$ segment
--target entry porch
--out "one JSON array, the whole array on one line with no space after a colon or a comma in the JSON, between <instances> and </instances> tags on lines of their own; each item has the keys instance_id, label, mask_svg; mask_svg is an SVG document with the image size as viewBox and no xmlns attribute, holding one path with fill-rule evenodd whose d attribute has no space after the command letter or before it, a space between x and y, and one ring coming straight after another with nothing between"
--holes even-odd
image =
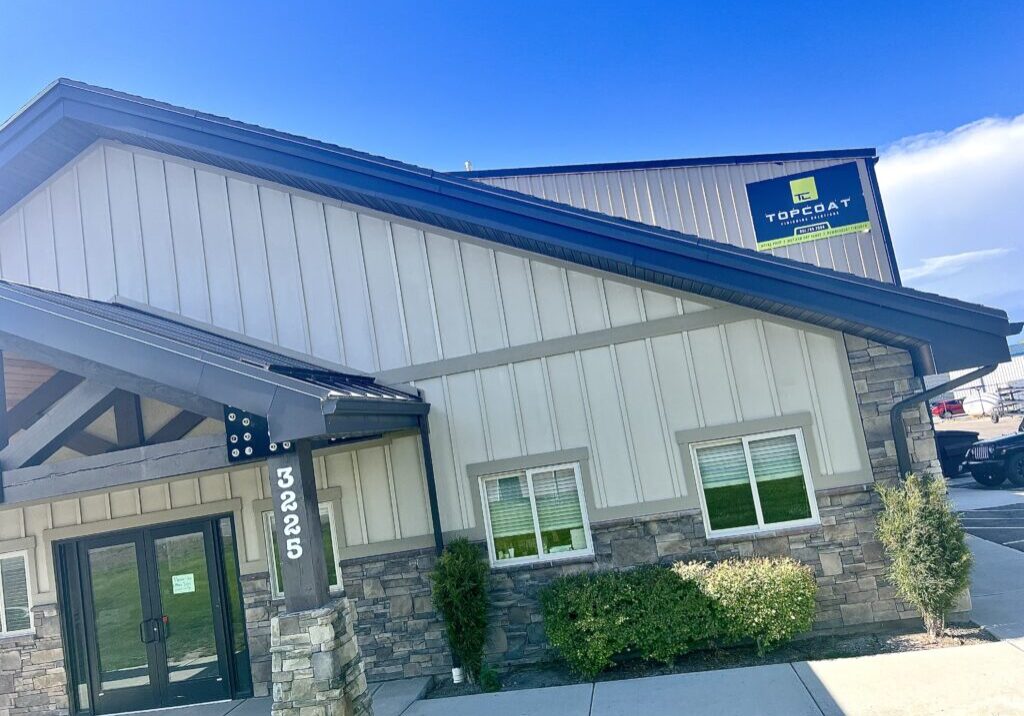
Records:
<instances>
[{"instance_id":1,"label":"entry porch","mask_svg":"<svg viewBox=\"0 0 1024 716\"><path fill-rule=\"evenodd\" d=\"M34 672L19 690L56 713L122 713L211 699L216 693L236 698L253 692L231 661L232 653L271 654L262 686L272 681L279 714L313 703L345 702L357 712L369 701L360 650L352 628L353 611L345 596L337 551L344 538L341 499L323 501L331 492L324 466L342 451L381 450L390 477L400 441L404 452L414 445L415 483L422 477L422 536L433 552L442 547L427 418L429 407L414 389L382 385L369 376L127 303L106 303L0 282L0 421L0 508L22 525L17 539L0 539L0 553L16 547L23 556L27 628L17 638L67 664L67 679L36 694ZM169 600L202 602L219 653L184 655L204 668L176 668L171 644L187 620L167 606ZM139 617L140 664L115 664L101 646L104 625L121 621L135 594L141 606L126 616ZM266 633L253 632L248 606L238 610L255 555L270 569ZM118 573L105 541L121 549L120 559L137 574L123 605L113 600L101 610L92 601L96 579ZM206 557L198 568L161 570L160 562L187 538L196 542L191 554ZM228 651L237 629L253 648ZM153 495L166 495L166 517L151 507ZM182 502L181 489L193 485L196 499ZM75 610L69 602L78 591L89 595ZM256 495L239 498L243 484L255 486ZM119 501L127 495L137 503L127 512ZM72 504L78 521L62 514ZM153 410L166 414L155 427Z\"/></svg>"}]
</instances>

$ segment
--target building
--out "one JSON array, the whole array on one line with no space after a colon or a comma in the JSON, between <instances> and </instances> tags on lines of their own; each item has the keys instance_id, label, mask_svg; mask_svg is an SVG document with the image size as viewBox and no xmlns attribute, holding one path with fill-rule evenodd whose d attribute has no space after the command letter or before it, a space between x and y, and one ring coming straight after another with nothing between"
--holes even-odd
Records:
<instances>
[{"instance_id":1,"label":"building","mask_svg":"<svg viewBox=\"0 0 1024 716\"><path fill-rule=\"evenodd\" d=\"M494 614L487 654L497 664L529 662L547 652L535 596L542 585L568 571L730 555L789 554L813 566L821 584L818 629L899 619L909 613L883 581L872 483L937 464L927 409L911 400L895 433L888 411L921 389L921 376L1004 361L1008 336L1020 330L1000 311L901 288L867 151L737 158L665 166L555 169L525 188L545 199L491 185L519 178L448 175L161 103L61 79L0 128L0 341L5 391L0 462L0 707L10 712L111 713L273 691L281 714L322 699L364 709L366 680L445 672L452 664L431 602L428 573L443 542L462 535L485 543L492 565ZM614 179L624 201L623 171L634 180L631 196L647 216L613 205L562 196L545 187ZM637 188L655 177L673 213Z\"/></svg>"}]
</instances>

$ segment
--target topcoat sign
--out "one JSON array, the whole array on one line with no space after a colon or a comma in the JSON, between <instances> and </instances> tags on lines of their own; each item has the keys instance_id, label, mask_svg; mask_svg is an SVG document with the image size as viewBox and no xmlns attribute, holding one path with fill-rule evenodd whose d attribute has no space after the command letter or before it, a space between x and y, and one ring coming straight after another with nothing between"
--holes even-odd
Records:
<instances>
[{"instance_id":1,"label":"topcoat sign","mask_svg":"<svg viewBox=\"0 0 1024 716\"><path fill-rule=\"evenodd\" d=\"M848 163L817 170L747 184L747 192L755 229L757 251L762 251L852 233L870 231L870 223L856 163Z\"/></svg>"}]
</instances>

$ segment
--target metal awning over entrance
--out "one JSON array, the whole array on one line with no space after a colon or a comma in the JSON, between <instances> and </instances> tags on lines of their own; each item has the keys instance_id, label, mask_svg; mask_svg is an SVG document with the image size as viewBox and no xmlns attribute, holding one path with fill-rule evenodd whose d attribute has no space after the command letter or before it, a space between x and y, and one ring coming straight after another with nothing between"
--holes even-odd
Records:
<instances>
[{"instance_id":1,"label":"metal awning over entrance","mask_svg":"<svg viewBox=\"0 0 1024 716\"><path fill-rule=\"evenodd\" d=\"M122 303L96 301L0 280L0 349L15 351L76 375L181 406L199 414L221 419L224 404L267 418L272 439L279 441L329 436L350 437L416 427L416 416L426 414L429 408L416 393L379 384L374 378L349 369L311 361L280 349L215 331L183 319L174 319Z\"/></svg>"},{"instance_id":2,"label":"metal awning over entrance","mask_svg":"<svg viewBox=\"0 0 1024 716\"><path fill-rule=\"evenodd\" d=\"M314 449L342 442L362 440L400 431L416 430L420 434L435 544L442 544L427 422L428 404L413 390L384 385L370 376L180 318L120 301L102 302L0 281L0 350L44 363L78 380L64 380L67 389L10 440L7 410L0 411L0 483L5 504L54 499L62 496L228 467L238 462L266 459L275 510L275 528L282 554L282 572L288 611L298 611L323 606L328 595L312 454ZM124 396L146 396L176 406L192 414L224 420L229 430L223 435L183 438L155 444L146 442L80 458L49 462L45 458Z\"/></svg>"}]
</instances>

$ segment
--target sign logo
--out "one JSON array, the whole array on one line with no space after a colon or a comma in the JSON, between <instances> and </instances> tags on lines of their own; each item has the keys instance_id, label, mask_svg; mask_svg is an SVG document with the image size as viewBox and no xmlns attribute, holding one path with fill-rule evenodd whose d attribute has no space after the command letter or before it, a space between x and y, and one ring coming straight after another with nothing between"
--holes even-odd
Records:
<instances>
[{"instance_id":1,"label":"sign logo","mask_svg":"<svg viewBox=\"0 0 1024 716\"><path fill-rule=\"evenodd\" d=\"M790 181L790 187L793 203L797 204L818 199L818 195L816 183L813 176L803 178Z\"/></svg>"},{"instance_id":2,"label":"sign logo","mask_svg":"<svg viewBox=\"0 0 1024 716\"><path fill-rule=\"evenodd\" d=\"M847 234L870 231L871 227L858 169L855 161L808 172L747 184L747 193L754 225L757 251L763 251Z\"/></svg>"}]
</instances>

